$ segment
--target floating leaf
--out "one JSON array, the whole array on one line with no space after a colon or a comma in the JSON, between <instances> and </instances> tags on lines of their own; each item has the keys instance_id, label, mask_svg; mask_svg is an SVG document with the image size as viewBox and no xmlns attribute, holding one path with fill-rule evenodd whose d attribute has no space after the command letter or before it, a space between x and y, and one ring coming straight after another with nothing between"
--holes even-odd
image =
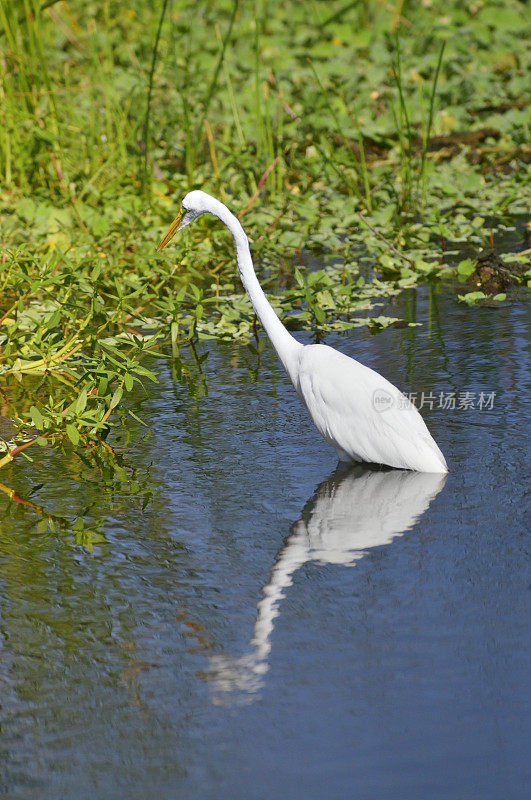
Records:
<instances>
[{"instance_id":1,"label":"floating leaf","mask_svg":"<svg viewBox=\"0 0 531 800\"><path fill-rule=\"evenodd\" d=\"M470 257L459 262L457 269L459 275L466 278L470 276L474 271L476 266L476 262L471 260Z\"/></svg>"}]
</instances>

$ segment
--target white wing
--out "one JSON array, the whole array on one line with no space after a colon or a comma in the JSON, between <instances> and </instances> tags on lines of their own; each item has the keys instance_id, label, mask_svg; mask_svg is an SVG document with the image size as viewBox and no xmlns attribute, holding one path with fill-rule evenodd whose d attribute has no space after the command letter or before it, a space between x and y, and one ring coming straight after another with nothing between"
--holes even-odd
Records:
<instances>
[{"instance_id":1,"label":"white wing","mask_svg":"<svg viewBox=\"0 0 531 800\"><path fill-rule=\"evenodd\" d=\"M422 418L416 409L395 386L377 373L345 355L325 345L308 345L300 353L297 390L303 399L318 430L336 450L340 459L385 464L394 467L425 472L447 472L447 466L444 457L429 432Z\"/></svg>"}]
</instances>

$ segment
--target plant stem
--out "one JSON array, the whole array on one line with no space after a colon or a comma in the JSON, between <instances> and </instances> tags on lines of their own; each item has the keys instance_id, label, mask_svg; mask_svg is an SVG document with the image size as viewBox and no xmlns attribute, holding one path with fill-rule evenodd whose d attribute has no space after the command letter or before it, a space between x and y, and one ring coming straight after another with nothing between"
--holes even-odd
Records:
<instances>
[{"instance_id":1,"label":"plant stem","mask_svg":"<svg viewBox=\"0 0 531 800\"><path fill-rule=\"evenodd\" d=\"M154 75L157 61L158 49L163 23L169 0L163 0L153 48L148 87L147 103L143 131L144 156L142 169L141 188L143 193L150 194L151 182L147 178L148 172L149 150L149 133L150 117Z\"/></svg>"}]
</instances>

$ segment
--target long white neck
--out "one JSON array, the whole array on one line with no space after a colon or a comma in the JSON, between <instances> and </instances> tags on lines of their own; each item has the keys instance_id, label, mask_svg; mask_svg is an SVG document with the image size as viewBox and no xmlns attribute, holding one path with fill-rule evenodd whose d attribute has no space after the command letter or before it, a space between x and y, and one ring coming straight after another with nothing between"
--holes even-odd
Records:
<instances>
[{"instance_id":1,"label":"long white neck","mask_svg":"<svg viewBox=\"0 0 531 800\"><path fill-rule=\"evenodd\" d=\"M221 202L214 200L210 211L216 216L227 226L233 237L236 247L239 274L253 307L265 330L277 354L292 382L296 384L298 354L303 346L287 331L264 294L256 276L250 251L248 239L239 221Z\"/></svg>"}]
</instances>

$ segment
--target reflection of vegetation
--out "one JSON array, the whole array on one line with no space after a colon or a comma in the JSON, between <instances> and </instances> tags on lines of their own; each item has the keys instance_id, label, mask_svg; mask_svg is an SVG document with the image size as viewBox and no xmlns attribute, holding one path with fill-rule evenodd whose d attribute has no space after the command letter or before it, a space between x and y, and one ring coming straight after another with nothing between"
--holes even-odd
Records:
<instances>
[{"instance_id":1,"label":"reflection of vegetation","mask_svg":"<svg viewBox=\"0 0 531 800\"><path fill-rule=\"evenodd\" d=\"M322 333L366 323L377 329L394 321L373 307L419 281L441 275L439 244L449 241L485 242L493 219L527 209L528 74L524 56L525 6L516 0L464 5L456 0L420 4L344 3L339 0L316 5L315 15L297 2L245 4L227 0L213 4L180 0L154 8L140 0L112 4L32 3L3 2L0 12L2 62L0 172L4 189L0 203L3 252L0 279L0 374L19 385L11 391L13 419L34 425L37 443L58 442L65 434L74 445L102 442L110 416L134 385L157 377L143 366L142 358L165 341L171 344L172 369L197 395L207 391L201 359L195 346L199 338L252 339L256 320L237 280L229 237L213 223L182 237L178 258L154 255L153 248L183 192L193 184L219 194L243 217L271 299L290 326ZM335 255L338 262L318 272L292 271L291 260L303 248ZM364 267L364 258L376 267L376 275ZM192 249L185 246L189 235L197 237ZM55 381L38 382L52 372ZM352 253L352 235L360 244ZM13 448L0 462L12 459Z\"/></svg>"},{"instance_id":2,"label":"reflection of vegetation","mask_svg":"<svg viewBox=\"0 0 531 800\"><path fill-rule=\"evenodd\" d=\"M26 496L21 496L12 488L0 483L0 492L11 501L11 509L18 507L28 509L36 516L36 533L40 535L51 534L67 535L77 545L92 553L95 546L103 546L105 539L102 530L107 516L120 510L124 500L130 505L132 497L143 512L154 494L150 486L150 475L148 470L139 475L136 469L127 464L123 457L115 452L107 443L101 441L84 448L79 448L71 459L66 452L68 468L67 472L75 481L82 480L86 492L90 493L91 487L104 498L103 506L98 506L98 513L94 514L89 508L82 509L80 513L60 515L49 511L46 504L35 503L33 497L43 488L44 484L35 485ZM106 506L106 513L102 512Z\"/></svg>"}]
</instances>

